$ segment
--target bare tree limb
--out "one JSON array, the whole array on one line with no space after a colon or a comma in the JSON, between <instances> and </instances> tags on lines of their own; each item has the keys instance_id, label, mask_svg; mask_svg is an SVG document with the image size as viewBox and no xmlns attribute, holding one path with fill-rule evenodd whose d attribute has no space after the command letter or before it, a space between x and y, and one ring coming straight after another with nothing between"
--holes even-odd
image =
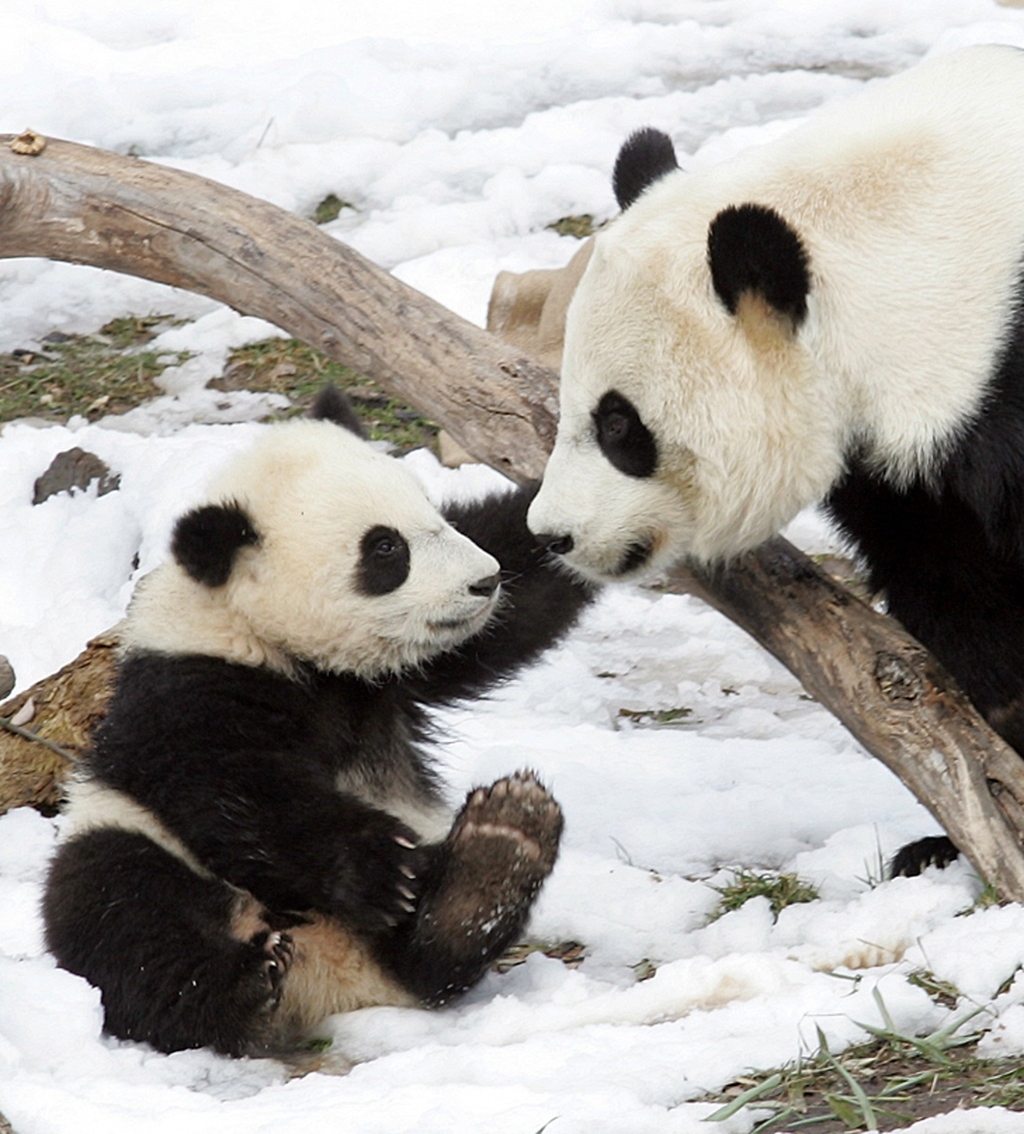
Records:
<instances>
[{"instance_id":1,"label":"bare tree limb","mask_svg":"<svg viewBox=\"0 0 1024 1134\"><path fill-rule=\"evenodd\" d=\"M33 256L90 264L197 291L265 319L363 373L442 424L468 451L517 480L539 477L554 437L557 381L554 373L388 275L311 224L259 200L196 176L82 146L50 140L39 153L15 153L0 136L0 257ZM697 590L777 656L861 741L912 789L1003 896L1024 901L1024 762L991 730L925 650L890 621L843 590L782 539L776 539L721 570L680 569L670 583L674 590Z\"/></svg>"}]
</instances>

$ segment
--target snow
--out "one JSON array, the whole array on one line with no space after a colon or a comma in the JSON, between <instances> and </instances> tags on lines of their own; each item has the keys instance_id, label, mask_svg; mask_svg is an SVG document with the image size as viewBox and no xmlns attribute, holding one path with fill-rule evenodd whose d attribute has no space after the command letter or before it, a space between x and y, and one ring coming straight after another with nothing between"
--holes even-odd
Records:
<instances>
[{"instance_id":1,"label":"snow","mask_svg":"<svg viewBox=\"0 0 1024 1134\"><path fill-rule=\"evenodd\" d=\"M923 1035L980 1004L986 1054L1024 1054L1024 911L1015 905L970 913L981 887L966 864L884 883L881 864L903 841L937 831L934 822L898 782L738 629L694 598L610 589L561 648L486 703L447 713L450 740L437 751L453 796L525 764L537 768L567 811L564 851L535 911L532 937L587 947L577 970L537 953L442 1012L373 1008L329 1021L333 1045L321 1069L297 1078L274 1060L227 1060L203 1051L166 1056L103 1037L98 993L46 956L37 909L47 860L61 823L24 809L0 818L0 1108L20 1134L301 1131L649 1134L707 1131L702 1093L815 1051L820 1027L833 1051L867 1037L860 1023L881 1024L878 995L898 1029ZM609 170L624 135L646 123L672 132L686 167L707 165L776 136L815 109L932 54L973 42L1024 43L1024 13L986 0L435 0L431 3L238 0L4 0L0 131L36 130L190 169L307 215L328 192L349 203L327 231L479 324L496 271L563 265L579 245L545 227L566 214L613 215ZM121 419L54 427L14 424L0 435L0 644L24 687L72 659L88 639L120 619L135 581L163 557L171 524L220 463L256 435L269 400L203 389L231 346L275 332L194 295L92 269L24 260L0 262L0 350L36 345L49 330L92 331L113 316L159 312L197 320L164 332L157 349L194 351L195 359L165 376L167 396ZM773 916L764 898L710 921L721 887L735 868L797 872L821 897ZM122 479L118 492L59 495L32 507L32 485L57 453L76 445L100 455ZM1020 1132L1024 1119L1000 1110L967 1110L917 1123L916 1134ZM436 496L478 492L497 476L486 469L442 470L426 452L406 458ZM924 968L961 991L957 1009L940 1008L908 977ZM789 534L814 552L836 546L820 518L803 515ZM750 1130L752 1117L742 1112L718 1127L726 1134ZM635 715L685 708L674 725Z\"/></svg>"}]
</instances>

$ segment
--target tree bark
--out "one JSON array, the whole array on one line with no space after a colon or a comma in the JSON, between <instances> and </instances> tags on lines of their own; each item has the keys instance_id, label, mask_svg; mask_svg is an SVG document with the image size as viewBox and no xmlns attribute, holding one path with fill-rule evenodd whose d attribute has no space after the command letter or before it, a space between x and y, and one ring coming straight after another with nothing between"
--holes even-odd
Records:
<instances>
[{"instance_id":1,"label":"tree bark","mask_svg":"<svg viewBox=\"0 0 1024 1134\"><path fill-rule=\"evenodd\" d=\"M61 801L64 782L87 745L91 731L102 718L112 689L117 641L116 634L108 633L93 639L79 656L66 666L0 706L0 717L8 721L30 705L32 715L25 721L21 735L0 726L0 814L15 806L32 805L46 811L55 810ZM24 733L30 733L40 739L28 739Z\"/></svg>"},{"instance_id":2,"label":"tree bark","mask_svg":"<svg viewBox=\"0 0 1024 1134\"><path fill-rule=\"evenodd\" d=\"M383 271L312 224L270 204L200 177L81 145L51 140L33 157L11 151L11 136L0 135L0 257L42 257L105 268L165 283L213 297L246 314L262 317L346 365L375 379L390 392L444 425L464 448L514 479L539 478L554 439L557 408L557 378L552 372Z\"/></svg>"},{"instance_id":3,"label":"tree bark","mask_svg":"<svg viewBox=\"0 0 1024 1134\"><path fill-rule=\"evenodd\" d=\"M49 140L43 149L10 148L10 136L0 138L0 257L38 256L112 269L207 294L246 314L259 316L378 381L388 391L436 419L471 453L517 480L539 477L555 434L557 375L390 276L312 225L262 201L196 176L70 143ZM863 743L908 785L1003 896L1024 901L1024 762L988 727L930 655L901 629L838 586L784 540L776 539L720 570L680 569L669 582L673 590L697 590L777 656Z\"/></svg>"},{"instance_id":4,"label":"tree bark","mask_svg":"<svg viewBox=\"0 0 1024 1134\"><path fill-rule=\"evenodd\" d=\"M679 568L670 575L669 588L696 592L748 632L791 671L811 695L833 713L867 749L893 771L938 820L953 841L1000 894L1019 900L1024 872L1024 761L986 723L937 660L895 621L879 613L827 575L784 538L777 537L720 569Z\"/></svg>"}]
</instances>

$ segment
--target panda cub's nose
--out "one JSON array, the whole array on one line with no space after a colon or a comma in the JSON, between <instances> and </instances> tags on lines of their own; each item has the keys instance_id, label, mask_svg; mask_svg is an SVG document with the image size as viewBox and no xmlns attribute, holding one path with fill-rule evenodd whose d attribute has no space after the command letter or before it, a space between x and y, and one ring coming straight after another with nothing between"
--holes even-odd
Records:
<instances>
[{"instance_id":1,"label":"panda cub's nose","mask_svg":"<svg viewBox=\"0 0 1024 1134\"><path fill-rule=\"evenodd\" d=\"M536 541L549 552L555 555L565 555L571 552L574 546L573 536L566 534L538 533L535 537Z\"/></svg>"},{"instance_id":2,"label":"panda cub's nose","mask_svg":"<svg viewBox=\"0 0 1024 1134\"><path fill-rule=\"evenodd\" d=\"M490 597L497 589L500 583L500 573L495 573L479 580L469 586L469 591L472 595L480 597Z\"/></svg>"}]
</instances>

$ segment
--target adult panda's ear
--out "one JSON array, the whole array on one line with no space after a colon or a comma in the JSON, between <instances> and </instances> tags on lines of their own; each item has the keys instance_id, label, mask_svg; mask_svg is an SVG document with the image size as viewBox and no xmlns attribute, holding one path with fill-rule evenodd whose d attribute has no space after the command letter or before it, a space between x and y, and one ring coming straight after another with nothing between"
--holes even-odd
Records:
<instances>
[{"instance_id":1,"label":"adult panda's ear","mask_svg":"<svg viewBox=\"0 0 1024 1134\"><path fill-rule=\"evenodd\" d=\"M313 419L330 421L348 430L365 441L367 436L360 419L346 396L331 383L322 389L312 404L310 415Z\"/></svg>"},{"instance_id":2,"label":"adult panda's ear","mask_svg":"<svg viewBox=\"0 0 1024 1134\"><path fill-rule=\"evenodd\" d=\"M730 314L736 314L740 299L746 293L761 296L773 310L791 319L794 328L798 327L806 316L810 282L809 259L799 235L779 214L769 207L753 204L744 204L723 209L709 225L707 255L714 289Z\"/></svg>"},{"instance_id":3,"label":"adult panda's ear","mask_svg":"<svg viewBox=\"0 0 1024 1134\"><path fill-rule=\"evenodd\" d=\"M628 137L619 152L613 170L613 190L620 209L625 210L638 198L645 189L665 175L679 168L672 140L664 132L648 127L636 131Z\"/></svg>"},{"instance_id":4,"label":"adult panda's ear","mask_svg":"<svg viewBox=\"0 0 1024 1134\"><path fill-rule=\"evenodd\" d=\"M197 507L177 520L172 537L171 550L175 559L192 578L209 587L222 587L230 576L237 554L243 547L257 545L259 537L246 511L239 504L214 504Z\"/></svg>"}]
</instances>

